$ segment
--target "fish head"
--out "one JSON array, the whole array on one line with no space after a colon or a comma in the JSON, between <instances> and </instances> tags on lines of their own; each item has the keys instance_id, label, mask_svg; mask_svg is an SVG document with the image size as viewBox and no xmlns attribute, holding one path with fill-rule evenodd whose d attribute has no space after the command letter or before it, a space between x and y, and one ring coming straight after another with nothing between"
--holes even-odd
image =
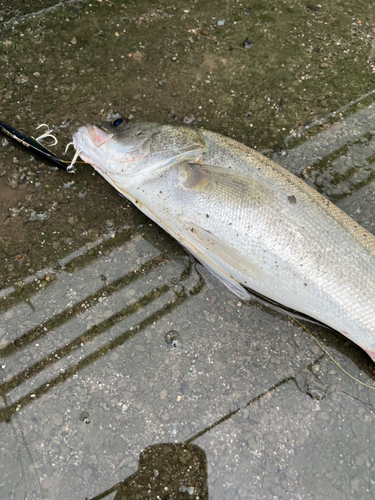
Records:
<instances>
[{"instance_id":1,"label":"fish head","mask_svg":"<svg viewBox=\"0 0 375 500\"><path fill-rule=\"evenodd\" d=\"M145 122L133 122L123 123L119 126L114 126L110 123L105 122L100 124L80 126L73 135L73 142L76 149L84 161L90 164L103 175L124 177L138 175L144 175L158 168L164 167L182 159L193 163L198 161L202 156L206 148L205 142L198 132L187 127L182 127Z\"/></svg>"}]
</instances>

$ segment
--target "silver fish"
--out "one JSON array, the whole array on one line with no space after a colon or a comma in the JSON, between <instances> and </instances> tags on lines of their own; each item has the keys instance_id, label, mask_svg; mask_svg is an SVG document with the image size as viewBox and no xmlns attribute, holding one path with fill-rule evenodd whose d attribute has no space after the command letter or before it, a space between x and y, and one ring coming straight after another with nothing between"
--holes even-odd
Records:
<instances>
[{"instance_id":1,"label":"silver fish","mask_svg":"<svg viewBox=\"0 0 375 500\"><path fill-rule=\"evenodd\" d=\"M209 131L149 123L131 123L116 127L105 123L80 127L73 135L74 144L82 159L90 164L111 184L178 241L229 288L242 299L250 299L247 287L276 302L314 318L338 331L359 345L375 360L375 237L304 182L259 153L231 139Z\"/></svg>"}]
</instances>

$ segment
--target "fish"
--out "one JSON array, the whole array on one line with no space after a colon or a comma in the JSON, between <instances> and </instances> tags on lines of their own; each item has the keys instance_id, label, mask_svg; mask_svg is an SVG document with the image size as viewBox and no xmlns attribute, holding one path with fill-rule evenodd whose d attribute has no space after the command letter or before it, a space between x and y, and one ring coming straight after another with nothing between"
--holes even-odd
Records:
<instances>
[{"instance_id":1,"label":"fish","mask_svg":"<svg viewBox=\"0 0 375 500\"><path fill-rule=\"evenodd\" d=\"M79 127L73 135L73 144L83 161L87 162L117 190L181 244L205 267L242 300L251 300L251 290L277 303L315 319L337 331L357 344L375 361L375 237L332 203L299 178L258 152L230 138L208 130L165 124L117 120L115 124L103 123Z\"/></svg>"}]
</instances>

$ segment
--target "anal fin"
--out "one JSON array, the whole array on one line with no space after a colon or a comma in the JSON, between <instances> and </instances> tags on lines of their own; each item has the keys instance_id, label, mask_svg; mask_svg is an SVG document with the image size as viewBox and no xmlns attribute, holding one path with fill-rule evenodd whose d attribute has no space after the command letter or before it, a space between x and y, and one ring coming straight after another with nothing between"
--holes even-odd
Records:
<instances>
[{"instance_id":1,"label":"anal fin","mask_svg":"<svg viewBox=\"0 0 375 500\"><path fill-rule=\"evenodd\" d=\"M254 281L263 281L268 279L268 275L261 269L254 264L246 257L230 245L224 242L208 231L193 223L189 223L191 233L189 238L193 248L188 248L198 260L214 275L219 279L234 293L243 300L249 300L253 297L240 283L251 286Z\"/></svg>"}]
</instances>

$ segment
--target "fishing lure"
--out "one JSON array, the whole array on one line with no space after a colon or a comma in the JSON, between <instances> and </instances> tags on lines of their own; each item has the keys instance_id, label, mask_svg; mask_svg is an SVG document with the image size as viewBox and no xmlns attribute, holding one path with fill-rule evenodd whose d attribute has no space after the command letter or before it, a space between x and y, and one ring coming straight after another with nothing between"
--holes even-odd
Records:
<instances>
[{"instance_id":1,"label":"fishing lure","mask_svg":"<svg viewBox=\"0 0 375 500\"><path fill-rule=\"evenodd\" d=\"M74 173L74 168L71 162L68 162L60 159L47 148L43 146L35 139L26 135L1 121L0 122L0 131L5 135L26 149L32 154L69 173ZM48 137L51 137L57 142L56 138L48 130L37 139Z\"/></svg>"}]
</instances>

